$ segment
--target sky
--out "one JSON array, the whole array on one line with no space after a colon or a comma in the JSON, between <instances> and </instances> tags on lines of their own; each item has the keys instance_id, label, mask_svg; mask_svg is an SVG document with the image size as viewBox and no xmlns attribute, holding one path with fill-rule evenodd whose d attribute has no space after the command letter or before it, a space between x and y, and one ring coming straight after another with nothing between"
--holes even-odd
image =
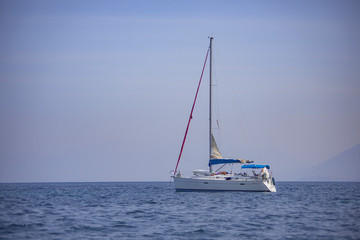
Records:
<instances>
[{"instance_id":1,"label":"sky","mask_svg":"<svg viewBox=\"0 0 360 240\"><path fill-rule=\"evenodd\" d=\"M360 2L355 0L275 1L136 1L80 1L0 0L0 182L170 181L170 172L175 166L209 42L208 36L214 36L214 72L216 109L214 119L219 120L220 129L213 130L223 157L246 158L261 164L270 164L277 180L298 180L302 170L323 162L360 142ZM207 67L179 169L185 173L195 169L207 169L208 153L208 69Z\"/></svg>"}]
</instances>

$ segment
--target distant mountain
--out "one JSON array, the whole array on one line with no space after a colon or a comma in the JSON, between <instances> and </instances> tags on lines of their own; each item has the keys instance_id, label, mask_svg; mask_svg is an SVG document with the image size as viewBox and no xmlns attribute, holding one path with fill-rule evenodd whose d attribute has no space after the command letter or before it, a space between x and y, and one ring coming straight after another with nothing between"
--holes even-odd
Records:
<instances>
[{"instance_id":1,"label":"distant mountain","mask_svg":"<svg viewBox=\"0 0 360 240\"><path fill-rule=\"evenodd\" d=\"M301 180L310 181L360 181L360 143L351 148L331 158L326 161L319 164L306 171L301 178Z\"/></svg>"}]
</instances>

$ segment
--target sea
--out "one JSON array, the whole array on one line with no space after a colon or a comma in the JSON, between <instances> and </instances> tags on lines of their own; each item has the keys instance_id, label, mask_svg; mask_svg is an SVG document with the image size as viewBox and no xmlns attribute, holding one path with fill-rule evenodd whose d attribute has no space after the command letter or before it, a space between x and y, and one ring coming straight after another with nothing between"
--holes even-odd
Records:
<instances>
[{"instance_id":1,"label":"sea","mask_svg":"<svg viewBox=\"0 0 360 240\"><path fill-rule=\"evenodd\" d=\"M276 182L277 193L249 192L175 192L172 182L112 182L110 183L28 183L0 184L0 239L139 239L295 239L360 239L360 183L336 182Z\"/></svg>"}]
</instances>

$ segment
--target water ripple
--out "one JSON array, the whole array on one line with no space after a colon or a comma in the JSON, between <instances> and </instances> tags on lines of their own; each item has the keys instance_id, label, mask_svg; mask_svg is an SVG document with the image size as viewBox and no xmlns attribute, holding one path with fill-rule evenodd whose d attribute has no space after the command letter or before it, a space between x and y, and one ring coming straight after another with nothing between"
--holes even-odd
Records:
<instances>
[{"instance_id":1,"label":"water ripple","mask_svg":"<svg viewBox=\"0 0 360 240\"><path fill-rule=\"evenodd\" d=\"M200 192L174 192L168 183L74 183L40 184L0 184L0 239L146 239L289 239L360 239L360 183L321 183L277 182L278 193Z\"/></svg>"}]
</instances>

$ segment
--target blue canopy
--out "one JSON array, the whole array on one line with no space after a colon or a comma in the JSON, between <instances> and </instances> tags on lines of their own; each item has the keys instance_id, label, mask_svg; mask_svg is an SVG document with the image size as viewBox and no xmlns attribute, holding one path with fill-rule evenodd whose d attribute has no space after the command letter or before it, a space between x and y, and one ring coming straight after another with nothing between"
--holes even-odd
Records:
<instances>
[{"instance_id":1,"label":"blue canopy","mask_svg":"<svg viewBox=\"0 0 360 240\"><path fill-rule=\"evenodd\" d=\"M249 165L244 165L240 168L255 168L256 169L260 168L264 168L267 167L265 168L270 169L270 166L268 165L259 165L251 164Z\"/></svg>"},{"instance_id":2,"label":"blue canopy","mask_svg":"<svg viewBox=\"0 0 360 240\"><path fill-rule=\"evenodd\" d=\"M235 159L210 159L209 162L209 166L214 165L221 164L236 163L243 163L239 160Z\"/></svg>"}]
</instances>

